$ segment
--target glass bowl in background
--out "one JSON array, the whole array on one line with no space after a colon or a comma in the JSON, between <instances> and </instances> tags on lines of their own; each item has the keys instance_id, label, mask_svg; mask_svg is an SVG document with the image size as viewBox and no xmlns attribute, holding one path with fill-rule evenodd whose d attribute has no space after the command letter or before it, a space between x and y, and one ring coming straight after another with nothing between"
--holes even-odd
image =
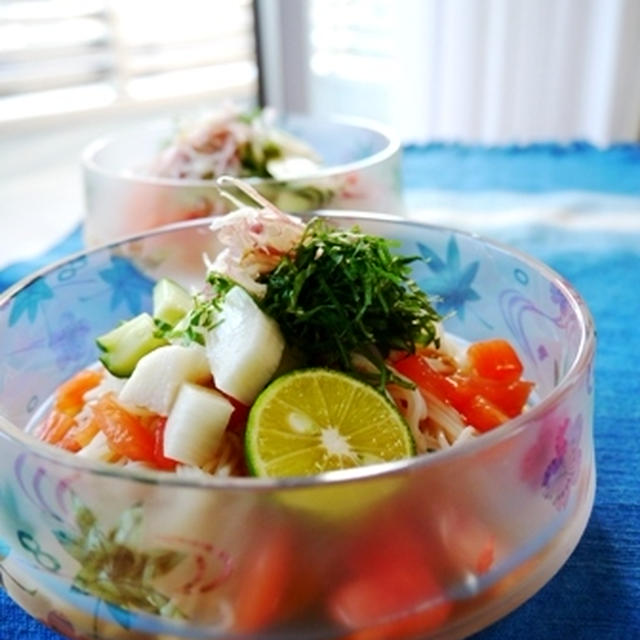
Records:
<instances>
[{"instance_id":1,"label":"glass bowl in background","mask_svg":"<svg viewBox=\"0 0 640 640\"><path fill-rule=\"evenodd\" d=\"M589 312L570 286L545 265L507 248L461 232L386 217L332 212L328 215L340 226L360 225L366 231L399 240L403 253L427 255L431 261L415 266L414 277L421 286L439 296L447 330L469 341L501 336L510 340L522 356L525 378L536 382L535 402L523 415L466 444L407 460L307 478L268 479L180 476L94 463L36 441L25 430L60 383L96 360L94 338L124 319L151 307L151 288L158 277L168 275L187 285L202 281L201 250L217 251L215 237L202 220L182 223L78 255L45 270L5 292L0 299L0 552L5 589L27 612L71 638L174 640L182 638L318 638L462 638L506 614L541 588L569 557L586 525L594 499L595 475L592 434L594 329Z\"/></svg>"},{"instance_id":2,"label":"glass bowl in background","mask_svg":"<svg viewBox=\"0 0 640 640\"><path fill-rule=\"evenodd\" d=\"M97 140L88 146L82 157L86 211L84 226L86 245L91 247L169 223L223 213L228 210L229 202L221 196L213 180L159 178L147 175L144 171L175 133L176 120L167 119ZM246 179L280 209L294 213L306 212L322 208L369 211L398 214L404 211L401 180L401 146L396 136L375 123L346 119L322 120L300 115L282 115L275 121L274 126L304 141L322 158L323 165L311 174L284 180L253 178Z\"/></svg>"}]
</instances>

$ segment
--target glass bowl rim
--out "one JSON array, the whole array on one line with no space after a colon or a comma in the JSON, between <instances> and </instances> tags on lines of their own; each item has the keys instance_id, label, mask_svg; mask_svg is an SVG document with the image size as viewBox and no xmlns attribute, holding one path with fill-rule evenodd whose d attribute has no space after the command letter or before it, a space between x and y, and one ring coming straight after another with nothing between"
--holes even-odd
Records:
<instances>
[{"instance_id":1,"label":"glass bowl rim","mask_svg":"<svg viewBox=\"0 0 640 640\"><path fill-rule=\"evenodd\" d=\"M307 115L295 113L281 113L279 117L292 117L305 122L316 120L326 125L336 124L379 134L387 141L384 148L367 157L340 165L322 166L311 173L301 174L285 180L273 178L248 177L242 179L253 185L283 185L316 179L327 178L367 169L381 163L399 153L401 149L401 140L391 128L375 121L359 117L335 116L319 119ZM161 187L206 188L217 190L215 180L193 179L165 178L127 172L127 168L116 170L108 169L96 160L97 154L110 145L119 143L131 133L131 126L128 131L113 132L102 136L87 144L81 154L81 165L87 175L90 172L107 178L118 179L130 183ZM166 118L147 122L142 128L152 130L158 127L161 122L167 122Z\"/></svg>"},{"instance_id":2,"label":"glass bowl rim","mask_svg":"<svg viewBox=\"0 0 640 640\"><path fill-rule=\"evenodd\" d=\"M279 478L231 477L201 474L185 476L138 467L126 469L106 463L86 459L44 443L11 423L8 419L0 414L0 439L5 438L24 449L23 453L32 453L53 463L100 476L116 478L121 480L176 487L242 491L270 492L346 484L361 480L375 480L417 471L453 459L463 458L515 437L532 421L540 417L575 386L583 372L592 363L595 353L595 327L591 312L581 296L566 279L542 261L506 244L477 233L440 225L411 220L394 215L355 211L318 210L310 213L296 214L306 219L318 215L332 219L348 219L395 224L442 233L452 233L481 243L491 248L511 255L543 276L563 293L579 321L580 343L576 354L566 374L551 391L525 413L511 419L499 427L465 443L459 447L453 447L400 460L329 472L308 476L296 476ZM34 272L0 293L0 309L8 304L14 296L40 278L77 259L121 245L160 235L173 233L192 228L208 228L212 218L201 218L166 225L134 234L66 256Z\"/></svg>"}]
</instances>

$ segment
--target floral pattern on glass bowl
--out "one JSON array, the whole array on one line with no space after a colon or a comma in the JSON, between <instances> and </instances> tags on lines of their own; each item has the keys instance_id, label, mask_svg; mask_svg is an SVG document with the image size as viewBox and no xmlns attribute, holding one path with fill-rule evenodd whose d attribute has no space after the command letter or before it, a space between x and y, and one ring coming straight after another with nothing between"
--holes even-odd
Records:
<instances>
[{"instance_id":1,"label":"floral pattern on glass bowl","mask_svg":"<svg viewBox=\"0 0 640 640\"><path fill-rule=\"evenodd\" d=\"M463 637L493 622L532 595L559 569L578 542L592 509L595 481L592 428L594 331L590 314L573 288L542 264L508 248L464 233L373 214L322 212L337 223L398 240L398 251L428 258L414 266L415 281L437 295L447 330L469 341L501 336L511 340L522 356L526 378L536 382L534 403L523 415L467 444L409 460L307 479L186 478L138 469L129 471L85 461L36 441L24 431L60 382L97 359L93 339L130 315L149 308L154 280L168 274L187 285L201 278L200 249L216 253L215 238L205 223L192 220L70 258L17 285L0 298L0 501L0 564L4 587L22 608L70 638L176 639L181 638L335 638L364 633L370 638ZM345 603L362 587L371 595L384 574L390 597L356 617Z\"/></svg>"}]
</instances>

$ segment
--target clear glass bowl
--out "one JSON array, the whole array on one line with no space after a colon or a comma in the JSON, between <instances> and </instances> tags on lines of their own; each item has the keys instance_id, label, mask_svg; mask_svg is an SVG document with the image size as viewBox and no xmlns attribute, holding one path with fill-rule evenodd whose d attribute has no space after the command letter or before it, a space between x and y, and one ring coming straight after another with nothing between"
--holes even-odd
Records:
<instances>
[{"instance_id":1,"label":"clear glass bowl","mask_svg":"<svg viewBox=\"0 0 640 640\"><path fill-rule=\"evenodd\" d=\"M464 233L386 217L330 213L335 222L399 240L404 253L428 255L430 262L415 267L415 280L440 298L447 330L469 341L499 336L512 340L523 358L526 378L536 382L536 403L521 416L467 444L409 460L302 479L190 478L92 463L34 440L24 429L61 382L96 359L94 338L122 320L150 307L153 281L167 274L187 284L202 281L201 250L217 251L215 237L201 220L180 224L72 257L22 282L0 298L0 555L7 591L26 611L72 638L175 640L181 638L331 639L460 638L480 629L515 608L548 581L573 551L587 523L594 497L595 475L592 434L594 329L589 312L571 286L543 264L503 246Z\"/></svg>"},{"instance_id":2,"label":"clear glass bowl","mask_svg":"<svg viewBox=\"0 0 640 640\"><path fill-rule=\"evenodd\" d=\"M158 178L145 175L143 171L172 136L176 125L175 121L167 119L97 140L88 146L82 157L86 209L85 242L91 247L170 223L222 213L228 210L229 202L220 196L214 181ZM376 124L353 119L322 120L300 115L282 115L275 125L303 140L323 158L323 166L312 174L285 181L257 178L248 180L274 204L285 211L296 213L324 208L380 212L399 215L404 211L401 178L401 146L395 135Z\"/></svg>"}]
</instances>

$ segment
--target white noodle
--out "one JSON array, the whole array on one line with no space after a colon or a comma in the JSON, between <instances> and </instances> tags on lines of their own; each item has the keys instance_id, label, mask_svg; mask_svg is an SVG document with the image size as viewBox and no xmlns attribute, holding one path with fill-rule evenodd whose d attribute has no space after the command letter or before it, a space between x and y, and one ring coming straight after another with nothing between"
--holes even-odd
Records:
<instances>
[{"instance_id":1,"label":"white noodle","mask_svg":"<svg viewBox=\"0 0 640 640\"><path fill-rule=\"evenodd\" d=\"M430 429L436 433L436 438L438 433L442 433L446 439L447 443L451 444L457 440L467 426L455 409L439 398L432 393L427 391L423 391L424 396L429 410L429 417Z\"/></svg>"},{"instance_id":2,"label":"white noodle","mask_svg":"<svg viewBox=\"0 0 640 640\"><path fill-rule=\"evenodd\" d=\"M99 431L88 444L78 451L76 455L93 460L106 461L104 462L112 461L114 455L108 444L107 438L102 431Z\"/></svg>"},{"instance_id":3,"label":"white noodle","mask_svg":"<svg viewBox=\"0 0 640 640\"><path fill-rule=\"evenodd\" d=\"M451 445L444 434L443 431L438 431L437 436L437 441L440 449L446 449L450 447Z\"/></svg>"},{"instance_id":4,"label":"white noodle","mask_svg":"<svg viewBox=\"0 0 640 640\"><path fill-rule=\"evenodd\" d=\"M417 453L423 453L432 448L433 444L425 433L421 430L421 425L426 419L428 415L428 410L427 405L420 391L416 388L406 388L396 384L391 384L387 389L392 399L407 423L412 433L416 446Z\"/></svg>"},{"instance_id":5,"label":"white noodle","mask_svg":"<svg viewBox=\"0 0 640 640\"><path fill-rule=\"evenodd\" d=\"M478 431L472 426L467 426L458 437L451 445L458 445L462 443L466 442L480 435Z\"/></svg>"},{"instance_id":6,"label":"white noodle","mask_svg":"<svg viewBox=\"0 0 640 640\"><path fill-rule=\"evenodd\" d=\"M86 402L91 402L97 400L105 394L109 392L113 392L117 396L127 380L123 378L118 378L109 373L107 369L102 366L96 369L102 373L102 378L98 385L87 391L83 396L83 400Z\"/></svg>"},{"instance_id":7,"label":"white noodle","mask_svg":"<svg viewBox=\"0 0 640 640\"><path fill-rule=\"evenodd\" d=\"M226 430L221 443L213 458L203 465L202 469L209 474L221 476L230 476L241 475L244 467L244 449L242 439L235 433Z\"/></svg>"}]
</instances>

